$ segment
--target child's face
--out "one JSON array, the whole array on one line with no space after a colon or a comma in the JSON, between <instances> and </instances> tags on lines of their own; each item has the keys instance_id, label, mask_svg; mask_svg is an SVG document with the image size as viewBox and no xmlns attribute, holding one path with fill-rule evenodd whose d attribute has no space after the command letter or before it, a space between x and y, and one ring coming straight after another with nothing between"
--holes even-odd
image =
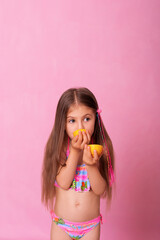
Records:
<instances>
[{"instance_id":1,"label":"child's face","mask_svg":"<svg viewBox=\"0 0 160 240\"><path fill-rule=\"evenodd\" d=\"M70 138L71 140L73 137L73 132L76 130L81 129L85 129L89 131L91 137L94 131L95 121L95 114L92 109L84 105L80 104L77 105L72 105L69 109L69 110L67 114L66 125L66 131L68 135Z\"/></svg>"}]
</instances>

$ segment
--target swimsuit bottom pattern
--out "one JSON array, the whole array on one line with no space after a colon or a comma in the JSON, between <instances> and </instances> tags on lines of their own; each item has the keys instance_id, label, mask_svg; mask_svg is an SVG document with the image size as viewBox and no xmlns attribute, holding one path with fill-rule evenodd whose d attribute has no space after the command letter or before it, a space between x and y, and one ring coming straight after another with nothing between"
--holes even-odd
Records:
<instances>
[{"instance_id":1,"label":"swimsuit bottom pattern","mask_svg":"<svg viewBox=\"0 0 160 240\"><path fill-rule=\"evenodd\" d=\"M55 215L56 214L52 211L51 210L51 215L53 222L54 222L69 235L72 239L76 239L77 240L81 238L87 233L97 226L101 221L102 224L102 216L100 215L96 218L93 219L89 221L83 222L72 222L61 218Z\"/></svg>"}]
</instances>

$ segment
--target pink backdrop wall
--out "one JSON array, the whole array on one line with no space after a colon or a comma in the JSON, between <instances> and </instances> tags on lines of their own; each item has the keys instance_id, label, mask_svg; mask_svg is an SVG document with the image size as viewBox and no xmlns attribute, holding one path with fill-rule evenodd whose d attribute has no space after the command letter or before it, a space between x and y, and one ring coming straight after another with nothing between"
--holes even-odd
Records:
<instances>
[{"instance_id":1,"label":"pink backdrop wall","mask_svg":"<svg viewBox=\"0 0 160 240\"><path fill-rule=\"evenodd\" d=\"M58 100L63 91L70 87L83 86L90 88L96 96L103 111L102 116L113 142L115 150L117 179L116 191L114 195L111 210L106 212L104 200L101 209L105 219L102 229L101 240L136 240L156 240L160 238L160 170L159 166L160 118L159 97L160 85L159 77L160 69L160 0L130 0L102 1L90 0L44 1L36 0L24 1L18 0L6 1L0 0L0 239L34 239L45 240L49 238L51 220L49 214L41 204L40 199L40 175L44 148L53 124L55 109Z\"/></svg>"}]
</instances>

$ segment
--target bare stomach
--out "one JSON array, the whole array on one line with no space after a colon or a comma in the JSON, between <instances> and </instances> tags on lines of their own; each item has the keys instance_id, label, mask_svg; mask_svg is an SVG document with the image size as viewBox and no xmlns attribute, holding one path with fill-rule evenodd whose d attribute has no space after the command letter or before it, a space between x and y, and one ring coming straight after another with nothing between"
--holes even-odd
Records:
<instances>
[{"instance_id":1,"label":"bare stomach","mask_svg":"<svg viewBox=\"0 0 160 240\"><path fill-rule=\"evenodd\" d=\"M66 219L66 220L79 222L88 221L99 216L100 214L100 197L93 192L94 191L84 192L76 192L75 190L71 189L67 190L67 191L60 188L56 188L56 198L54 207L54 211L57 216Z\"/></svg>"}]
</instances>

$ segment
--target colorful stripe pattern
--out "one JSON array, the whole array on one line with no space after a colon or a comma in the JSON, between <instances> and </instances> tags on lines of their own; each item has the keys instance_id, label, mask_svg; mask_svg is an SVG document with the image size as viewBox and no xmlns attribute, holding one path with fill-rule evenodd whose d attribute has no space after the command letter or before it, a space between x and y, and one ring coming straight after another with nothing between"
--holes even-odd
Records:
<instances>
[{"instance_id":1,"label":"colorful stripe pattern","mask_svg":"<svg viewBox=\"0 0 160 240\"><path fill-rule=\"evenodd\" d=\"M77 167L75 176L71 186L70 189L73 189L78 192L88 192L91 188L91 186L88 178L88 174L86 169L85 164L81 164L83 165L78 165ZM59 187L58 182L57 184L56 180L54 185L57 187Z\"/></svg>"},{"instance_id":2,"label":"colorful stripe pattern","mask_svg":"<svg viewBox=\"0 0 160 240\"><path fill-rule=\"evenodd\" d=\"M101 215L98 217L92 220L84 222L73 222L65 220L56 216L52 210L51 212L51 216L53 221L67 233L71 238L76 240L81 238L87 233L95 227L102 221L102 217Z\"/></svg>"}]
</instances>

